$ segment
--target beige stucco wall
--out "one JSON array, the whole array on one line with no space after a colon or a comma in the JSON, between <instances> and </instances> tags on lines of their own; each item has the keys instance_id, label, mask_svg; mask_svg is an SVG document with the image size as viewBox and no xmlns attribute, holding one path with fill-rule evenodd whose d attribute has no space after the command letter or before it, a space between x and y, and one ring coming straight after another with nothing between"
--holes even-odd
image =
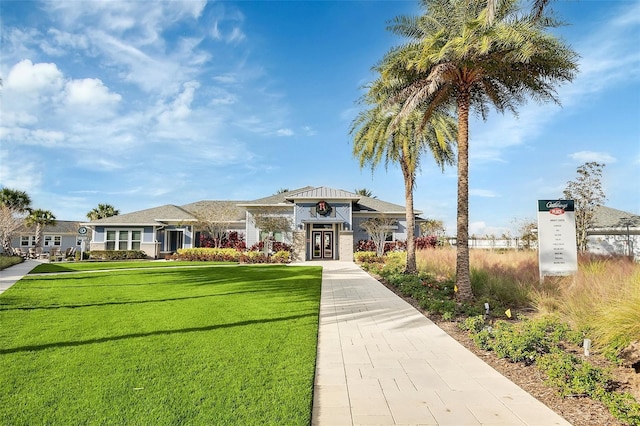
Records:
<instances>
[{"instance_id":1,"label":"beige stucco wall","mask_svg":"<svg viewBox=\"0 0 640 426\"><path fill-rule=\"evenodd\" d=\"M354 257L353 255L354 249L354 236L353 231L339 231L339 260L344 261L353 261Z\"/></svg>"},{"instance_id":2,"label":"beige stucco wall","mask_svg":"<svg viewBox=\"0 0 640 426\"><path fill-rule=\"evenodd\" d=\"M305 261L306 257L305 247L306 247L305 243L305 239L306 231L293 231L293 242L292 247L293 251L292 256L292 262L301 262Z\"/></svg>"}]
</instances>

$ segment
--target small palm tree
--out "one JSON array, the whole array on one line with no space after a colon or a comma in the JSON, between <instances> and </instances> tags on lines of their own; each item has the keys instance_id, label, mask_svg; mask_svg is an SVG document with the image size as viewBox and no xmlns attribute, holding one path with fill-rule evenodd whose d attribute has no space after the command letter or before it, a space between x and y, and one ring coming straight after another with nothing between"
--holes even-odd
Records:
<instances>
[{"instance_id":1,"label":"small palm tree","mask_svg":"<svg viewBox=\"0 0 640 426\"><path fill-rule=\"evenodd\" d=\"M27 193L23 191L15 190L6 187L0 190L0 206L2 206L2 211L0 225L0 233L2 236L2 241L3 253L11 253L11 239L14 233L21 223L21 216L29 211L31 204L31 200Z\"/></svg>"},{"instance_id":2,"label":"small palm tree","mask_svg":"<svg viewBox=\"0 0 640 426\"><path fill-rule=\"evenodd\" d=\"M384 96L375 89L381 86L373 84L367 95L363 98L363 102L372 105L370 109L362 111L354 121L351 130L354 137L353 155L360 159L360 167L369 164L373 170L384 159L386 167L390 163L399 164L404 178L407 238L407 260L405 273L417 273L415 249L415 215L413 198L416 174L420 166L421 157L424 152L430 151L440 166L452 163L454 157L451 145L455 138L456 128L454 118L445 114L436 114L431 116L426 126L422 123L423 112L418 110L399 122L396 120L400 108L396 105L387 108L383 102Z\"/></svg>"},{"instance_id":3,"label":"small palm tree","mask_svg":"<svg viewBox=\"0 0 640 426\"><path fill-rule=\"evenodd\" d=\"M112 205L108 204L98 204L98 206L87 213L86 217L90 220L95 220L119 215L119 210L116 210Z\"/></svg>"},{"instance_id":4,"label":"small palm tree","mask_svg":"<svg viewBox=\"0 0 640 426\"><path fill-rule=\"evenodd\" d=\"M469 113L474 110L485 119L492 105L499 112L516 111L516 107L526 101L527 95L538 101L558 101L555 95L555 85L573 80L577 70L577 54L546 30L557 23L544 15L541 7L530 14L521 14L517 0L493 1L495 11L487 9L487 0L421 0L426 13L418 17L397 17L390 29L395 33L410 39L406 44L389 52L382 61L381 72L390 103L401 104L401 110L397 117L401 120L417 109L425 110L424 121L440 108L455 108L458 119L458 193L456 283L460 300L469 300L473 298L470 280L468 234L469 210ZM419 76L410 80L399 78L410 71Z\"/></svg>"},{"instance_id":5,"label":"small palm tree","mask_svg":"<svg viewBox=\"0 0 640 426\"><path fill-rule=\"evenodd\" d=\"M45 226L54 225L56 224L56 219L52 212L48 210L37 209L33 209L25 219L25 225L30 226L36 225L36 231L35 246L36 248L41 247L42 237L43 230Z\"/></svg>"},{"instance_id":6,"label":"small palm tree","mask_svg":"<svg viewBox=\"0 0 640 426\"><path fill-rule=\"evenodd\" d=\"M360 188L362 189L355 189L355 194L371 198L377 198L377 197L373 195L372 191L369 190L365 188Z\"/></svg>"}]
</instances>

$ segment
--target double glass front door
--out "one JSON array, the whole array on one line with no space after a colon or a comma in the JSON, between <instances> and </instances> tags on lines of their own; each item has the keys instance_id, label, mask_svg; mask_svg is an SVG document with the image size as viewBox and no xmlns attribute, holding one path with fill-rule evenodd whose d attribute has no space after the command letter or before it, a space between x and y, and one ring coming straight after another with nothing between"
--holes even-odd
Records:
<instances>
[{"instance_id":1,"label":"double glass front door","mask_svg":"<svg viewBox=\"0 0 640 426\"><path fill-rule=\"evenodd\" d=\"M312 259L333 259L333 231L312 231Z\"/></svg>"}]
</instances>

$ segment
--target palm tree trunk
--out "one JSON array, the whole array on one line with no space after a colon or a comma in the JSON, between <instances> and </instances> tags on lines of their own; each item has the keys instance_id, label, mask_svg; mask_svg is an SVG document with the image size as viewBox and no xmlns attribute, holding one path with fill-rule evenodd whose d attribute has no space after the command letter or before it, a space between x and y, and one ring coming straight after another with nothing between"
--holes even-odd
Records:
<instances>
[{"instance_id":1,"label":"palm tree trunk","mask_svg":"<svg viewBox=\"0 0 640 426\"><path fill-rule=\"evenodd\" d=\"M413 196L413 191L414 177L407 168L405 162L401 162L405 185L406 218L407 229L406 251L407 255L405 271L404 272L408 274L415 274L417 271L415 247L415 220Z\"/></svg>"},{"instance_id":2,"label":"palm tree trunk","mask_svg":"<svg viewBox=\"0 0 640 426\"><path fill-rule=\"evenodd\" d=\"M41 247L42 239L42 227L40 223L37 223L36 226L35 245L36 249L37 248Z\"/></svg>"},{"instance_id":3,"label":"palm tree trunk","mask_svg":"<svg viewBox=\"0 0 640 426\"><path fill-rule=\"evenodd\" d=\"M470 281L470 267L468 239L469 209L469 157L468 132L470 95L468 91L463 91L458 97L457 109L458 117L458 184L457 207L456 278L456 285L458 290L457 298L462 301L468 301L473 299L473 293Z\"/></svg>"}]
</instances>

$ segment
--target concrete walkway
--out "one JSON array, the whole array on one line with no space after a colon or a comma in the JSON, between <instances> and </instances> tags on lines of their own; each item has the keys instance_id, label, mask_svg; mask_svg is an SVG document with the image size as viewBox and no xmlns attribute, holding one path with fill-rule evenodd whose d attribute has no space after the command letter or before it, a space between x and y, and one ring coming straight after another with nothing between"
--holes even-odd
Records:
<instances>
[{"instance_id":1,"label":"concrete walkway","mask_svg":"<svg viewBox=\"0 0 640 426\"><path fill-rule=\"evenodd\" d=\"M10 267L0 271L0 294L4 292L25 275L42 262L34 260L26 260L19 264Z\"/></svg>"},{"instance_id":2,"label":"concrete walkway","mask_svg":"<svg viewBox=\"0 0 640 426\"><path fill-rule=\"evenodd\" d=\"M323 268L323 274L318 356L315 380L312 425L323 426L358 425L452 425L456 426L477 425L570 425L564 419L496 371L457 342L419 312L351 262L318 262Z\"/></svg>"}]
</instances>

